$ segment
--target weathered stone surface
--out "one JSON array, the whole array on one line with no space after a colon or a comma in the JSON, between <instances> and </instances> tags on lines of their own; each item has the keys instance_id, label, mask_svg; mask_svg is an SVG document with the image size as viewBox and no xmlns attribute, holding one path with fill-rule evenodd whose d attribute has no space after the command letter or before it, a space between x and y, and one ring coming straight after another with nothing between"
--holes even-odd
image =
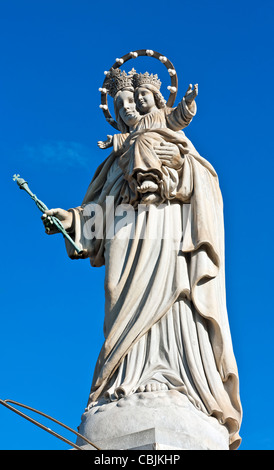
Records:
<instances>
[{"instance_id":1,"label":"weathered stone surface","mask_svg":"<svg viewBox=\"0 0 274 470\"><path fill-rule=\"evenodd\" d=\"M154 450L179 450L228 450L229 440L229 435L226 427L220 424L217 419L206 415L191 404L186 396L178 392L152 392L138 393L114 402L102 404L93 407L87 412L83 414L79 432L103 450L127 449ZM77 444L87 449L91 449L84 440L78 437Z\"/></svg>"},{"instance_id":2,"label":"weathered stone surface","mask_svg":"<svg viewBox=\"0 0 274 470\"><path fill-rule=\"evenodd\" d=\"M223 202L216 171L208 161L202 157L181 129L186 129L196 114L196 101L198 86L190 86L175 108L173 100L167 104L160 90L161 82L155 74L132 71L128 72L118 69L124 62L140 55L152 56L167 65L172 81L177 73L166 57L150 50L138 50L116 60L116 65L107 72L101 91L101 105L108 122L120 131L97 143L101 149L114 148L97 170L81 205L66 211L59 208L44 212L46 216L55 217L61 221L79 250L66 239L67 255L72 259L89 258L92 266L99 267L105 264L105 308L104 331L105 338L95 368L87 408L80 429L91 441L101 443L102 447L123 446L133 448L150 445L170 446L177 448L228 448L227 429L229 433L229 448L236 449L240 443L239 431L242 417L237 366L233 350L226 305L225 276ZM110 116L107 103L107 94L112 98L117 123ZM85 332L84 341L89 341L88 328L92 328L92 318ZM90 303L93 308L93 290L90 286ZM177 84L172 82L171 91L177 93ZM55 233L54 226L48 233Z\"/></svg>"}]
</instances>

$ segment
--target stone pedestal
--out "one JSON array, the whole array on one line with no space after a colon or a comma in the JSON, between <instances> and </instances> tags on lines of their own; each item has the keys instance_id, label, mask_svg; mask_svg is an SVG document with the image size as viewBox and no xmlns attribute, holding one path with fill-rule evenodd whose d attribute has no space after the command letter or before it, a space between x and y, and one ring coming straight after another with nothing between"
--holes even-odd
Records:
<instances>
[{"instance_id":1,"label":"stone pedestal","mask_svg":"<svg viewBox=\"0 0 274 470\"><path fill-rule=\"evenodd\" d=\"M136 393L128 397L122 398L115 402L107 403L100 402L82 415L82 421L78 432L87 438L102 450L229 450L229 436L226 427L220 424L216 418L208 416L193 406L186 396L176 391L162 391L160 392L152 392ZM77 444L85 449L93 450L83 439L77 438Z\"/></svg>"}]
</instances>

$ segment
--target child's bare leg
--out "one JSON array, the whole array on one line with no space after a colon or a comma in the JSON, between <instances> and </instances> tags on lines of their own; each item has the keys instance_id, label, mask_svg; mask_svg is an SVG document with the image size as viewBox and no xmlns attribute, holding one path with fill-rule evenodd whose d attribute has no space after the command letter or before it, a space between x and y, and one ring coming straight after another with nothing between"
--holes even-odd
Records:
<instances>
[{"instance_id":1,"label":"child's bare leg","mask_svg":"<svg viewBox=\"0 0 274 470\"><path fill-rule=\"evenodd\" d=\"M158 188L157 178L150 174L149 175L143 174L142 175L138 175L138 181L139 185L137 188L138 191L142 193L151 192L156 192Z\"/></svg>"},{"instance_id":2,"label":"child's bare leg","mask_svg":"<svg viewBox=\"0 0 274 470\"><path fill-rule=\"evenodd\" d=\"M138 187L138 191L143 193L148 192L153 192L157 191L158 187L158 184L153 181L149 180L144 180L141 185Z\"/></svg>"},{"instance_id":3,"label":"child's bare leg","mask_svg":"<svg viewBox=\"0 0 274 470\"><path fill-rule=\"evenodd\" d=\"M162 199L159 193L157 192L149 192L145 193L142 193L142 197L140 203L143 204L157 204L161 203Z\"/></svg>"}]
</instances>

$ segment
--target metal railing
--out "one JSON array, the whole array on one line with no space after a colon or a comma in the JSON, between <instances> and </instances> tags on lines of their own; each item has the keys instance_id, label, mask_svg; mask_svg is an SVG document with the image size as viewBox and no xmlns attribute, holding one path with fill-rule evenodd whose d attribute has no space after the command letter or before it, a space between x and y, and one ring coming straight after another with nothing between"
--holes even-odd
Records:
<instances>
[{"instance_id":1,"label":"metal railing","mask_svg":"<svg viewBox=\"0 0 274 470\"><path fill-rule=\"evenodd\" d=\"M46 414L27 405L18 402L13 400L7 400L9 399L4 400L0 399L0 403L7 408L12 411L49 433L55 437L70 445L74 448L78 450L83 450L82 448L73 442L47 427L36 420L27 415L13 406L11 404L27 409L48 419L68 430L85 441L95 449L100 450L101 449L85 437L73 429L54 418Z\"/></svg>"}]
</instances>

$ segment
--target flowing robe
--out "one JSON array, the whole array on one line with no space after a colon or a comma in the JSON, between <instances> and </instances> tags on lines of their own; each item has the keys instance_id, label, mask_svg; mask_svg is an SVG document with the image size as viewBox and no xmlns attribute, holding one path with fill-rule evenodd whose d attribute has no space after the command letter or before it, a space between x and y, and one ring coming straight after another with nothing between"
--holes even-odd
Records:
<instances>
[{"instance_id":1,"label":"flowing robe","mask_svg":"<svg viewBox=\"0 0 274 470\"><path fill-rule=\"evenodd\" d=\"M176 197L160 206L148 205L141 211L134 210L134 218L128 226L121 226L121 205L131 201L131 190L122 170L117 156L114 151L97 170L81 206L71 209L74 216L74 241L84 250L79 256L66 240L68 255L72 258L89 258L92 266L105 266L105 311L104 330L105 340L97 361L88 403L89 407L104 397L115 400L139 391L148 383L157 382L166 387L186 394L195 407L214 417L228 428L230 436L230 449L238 448L240 442L239 431L241 419L241 408L237 367L234 355L226 307L225 282L223 204L217 176L213 168L196 150L184 134L162 129L166 139L177 139L177 144L184 149L184 161L179 176ZM98 221L102 226L102 236L90 237L86 228L91 216L88 203L98 204L103 209ZM107 224L113 213L117 229L112 236L108 236ZM114 206L107 202L110 198Z\"/></svg>"}]
</instances>

